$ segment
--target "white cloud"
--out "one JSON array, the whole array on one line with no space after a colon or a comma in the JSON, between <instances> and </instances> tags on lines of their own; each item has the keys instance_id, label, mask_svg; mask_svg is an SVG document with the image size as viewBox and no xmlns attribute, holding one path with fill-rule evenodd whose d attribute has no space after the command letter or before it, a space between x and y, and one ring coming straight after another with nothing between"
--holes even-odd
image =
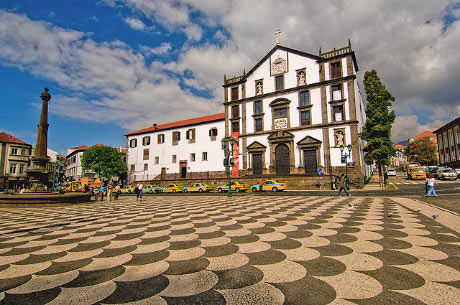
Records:
<instances>
[{"instance_id":1,"label":"white cloud","mask_svg":"<svg viewBox=\"0 0 460 305\"><path fill-rule=\"evenodd\" d=\"M171 52L171 44L169 43L162 43L159 47L153 48L151 48L147 46L141 46L140 48L144 55L148 57L154 55L160 55L167 54L170 50Z\"/></svg>"},{"instance_id":2,"label":"white cloud","mask_svg":"<svg viewBox=\"0 0 460 305\"><path fill-rule=\"evenodd\" d=\"M140 19L128 17L124 19L124 22L128 24L132 29L141 31L145 31L147 28L147 27Z\"/></svg>"},{"instance_id":3,"label":"white cloud","mask_svg":"<svg viewBox=\"0 0 460 305\"><path fill-rule=\"evenodd\" d=\"M392 139L394 143L398 143L409 139L425 131L433 132L444 124L444 121L436 120L428 124L420 124L418 117L415 115L402 115L396 117L392 130Z\"/></svg>"}]
</instances>

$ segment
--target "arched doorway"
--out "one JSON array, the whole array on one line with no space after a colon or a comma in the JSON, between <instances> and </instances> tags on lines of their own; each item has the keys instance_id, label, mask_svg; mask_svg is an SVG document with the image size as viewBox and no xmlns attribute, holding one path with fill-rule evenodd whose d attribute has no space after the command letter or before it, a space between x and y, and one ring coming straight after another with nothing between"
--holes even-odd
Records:
<instances>
[{"instance_id":1,"label":"arched doorway","mask_svg":"<svg viewBox=\"0 0 460 305\"><path fill-rule=\"evenodd\" d=\"M276 146L275 151L275 170L277 175L289 174L290 172L290 158L289 149L287 145L285 144L280 144Z\"/></svg>"}]
</instances>

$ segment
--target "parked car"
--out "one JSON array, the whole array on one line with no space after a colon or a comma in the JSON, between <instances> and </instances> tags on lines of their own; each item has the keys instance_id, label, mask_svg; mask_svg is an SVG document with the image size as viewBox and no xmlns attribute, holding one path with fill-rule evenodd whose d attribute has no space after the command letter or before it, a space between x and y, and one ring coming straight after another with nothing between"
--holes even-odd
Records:
<instances>
[{"instance_id":1,"label":"parked car","mask_svg":"<svg viewBox=\"0 0 460 305\"><path fill-rule=\"evenodd\" d=\"M457 178L460 178L460 168L458 168L456 169L453 170L456 172L457 175Z\"/></svg>"},{"instance_id":2,"label":"parked car","mask_svg":"<svg viewBox=\"0 0 460 305\"><path fill-rule=\"evenodd\" d=\"M262 191L269 191L276 192L286 190L286 184L272 180L266 180L265 182L264 180L262 187ZM260 187L258 183L257 185L253 185L251 188L252 192L256 192L259 191Z\"/></svg>"},{"instance_id":3,"label":"parked car","mask_svg":"<svg viewBox=\"0 0 460 305\"><path fill-rule=\"evenodd\" d=\"M390 176L396 176L396 172L395 169L391 168L392 167L387 167L387 175Z\"/></svg>"},{"instance_id":4,"label":"parked car","mask_svg":"<svg viewBox=\"0 0 460 305\"><path fill-rule=\"evenodd\" d=\"M438 170L437 175L438 179L443 180L457 180L457 173L455 172L450 168L442 168Z\"/></svg>"},{"instance_id":5,"label":"parked car","mask_svg":"<svg viewBox=\"0 0 460 305\"><path fill-rule=\"evenodd\" d=\"M431 173L436 175L438 170L438 167L436 166L428 166L427 169L427 173Z\"/></svg>"},{"instance_id":6,"label":"parked car","mask_svg":"<svg viewBox=\"0 0 460 305\"><path fill-rule=\"evenodd\" d=\"M199 193L205 192L209 192L213 190L213 187L209 185L201 183L195 183L188 187L184 187L183 190L183 192L201 192Z\"/></svg>"},{"instance_id":7,"label":"parked car","mask_svg":"<svg viewBox=\"0 0 460 305\"><path fill-rule=\"evenodd\" d=\"M249 186L243 183L241 183L237 181L231 181L231 190L237 192L243 192L249 190ZM229 183L217 187L218 192L228 191Z\"/></svg>"},{"instance_id":8,"label":"parked car","mask_svg":"<svg viewBox=\"0 0 460 305\"><path fill-rule=\"evenodd\" d=\"M160 192L163 193L174 192L172 193L181 192L183 191L183 188L176 184L170 184L165 187L160 189Z\"/></svg>"},{"instance_id":9,"label":"parked car","mask_svg":"<svg viewBox=\"0 0 460 305\"><path fill-rule=\"evenodd\" d=\"M135 186L125 185L124 187L120 189L121 193L129 194L134 193Z\"/></svg>"},{"instance_id":10,"label":"parked car","mask_svg":"<svg viewBox=\"0 0 460 305\"><path fill-rule=\"evenodd\" d=\"M151 194L153 193L157 193L159 192L161 188L159 186L151 185L144 185L143 188L143 192Z\"/></svg>"}]
</instances>

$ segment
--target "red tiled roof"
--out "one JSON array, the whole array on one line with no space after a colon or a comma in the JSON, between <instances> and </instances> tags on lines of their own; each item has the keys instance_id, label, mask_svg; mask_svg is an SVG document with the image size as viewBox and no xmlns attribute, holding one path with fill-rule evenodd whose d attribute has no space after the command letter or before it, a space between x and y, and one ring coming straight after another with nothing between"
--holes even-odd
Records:
<instances>
[{"instance_id":1,"label":"red tiled roof","mask_svg":"<svg viewBox=\"0 0 460 305\"><path fill-rule=\"evenodd\" d=\"M72 148L70 149L75 150L86 150L93 147L98 146L103 146L103 144L96 144L92 146L89 146L83 145Z\"/></svg>"},{"instance_id":2,"label":"red tiled roof","mask_svg":"<svg viewBox=\"0 0 460 305\"><path fill-rule=\"evenodd\" d=\"M426 131L414 137L414 139L421 138L425 138L427 137L432 138L436 138L436 134L428 131Z\"/></svg>"},{"instance_id":3,"label":"red tiled roof","mask_svg":"<svg viewBox=\"0 0 460 305\"><path fill-rule=\"evenodd\" d=\"M133 132L125 134L123 135L126 136L135 135L149 132L169 129L181 127L203 123L216 121L225 119L225 113L219 113L217 114L216 114L180 121L153 126L140 130Z\"/></svg>"},{"instance_id":4,"label":"red tiled roof","mask_svg":"<svg viewBox=\"0 0 460 305\"><path fill-rule=\"evenodd\" d=\"M9 134L4 132L0 132L0 142L9 143L13 143L22 144L31 145L27 143L21 140L20 140Z\"/></svg>"},{"instance_id":5,"label":"red tiled roof","mask_svg":"<svg viewBox=\"0 0 460 305\"><path fill-rule=\"evenodd\" d=\"M398 144L394 146L394 149L404 149L408 147L400 144Z\"/></svg>"}]
</instances>

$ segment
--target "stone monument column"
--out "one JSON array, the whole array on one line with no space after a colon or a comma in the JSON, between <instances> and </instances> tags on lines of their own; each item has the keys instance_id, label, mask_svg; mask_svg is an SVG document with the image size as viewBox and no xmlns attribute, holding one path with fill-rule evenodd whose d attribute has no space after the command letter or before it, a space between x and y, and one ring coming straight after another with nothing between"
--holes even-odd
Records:
<instances>
[{"instance_id":1,"label":"stone monument column","mask_svg":"<svg viewBox=\"0 0 460 305\"><path fill-rule=\"evenodd\" d=\"M37 136L37 140L33 158L32 157L33 164L33 168L27 171L32 185L30 192L45 192L49 191L48 187L50 174L47 169L47 165L49 161L47 154L47 136L49 124L48 123L48 103L52 96L48 93L49 89L45 87L45 91L41 93L40 97L42 100L42 106L40 120L38 127Z\"/></svg>"}]
</instances>

